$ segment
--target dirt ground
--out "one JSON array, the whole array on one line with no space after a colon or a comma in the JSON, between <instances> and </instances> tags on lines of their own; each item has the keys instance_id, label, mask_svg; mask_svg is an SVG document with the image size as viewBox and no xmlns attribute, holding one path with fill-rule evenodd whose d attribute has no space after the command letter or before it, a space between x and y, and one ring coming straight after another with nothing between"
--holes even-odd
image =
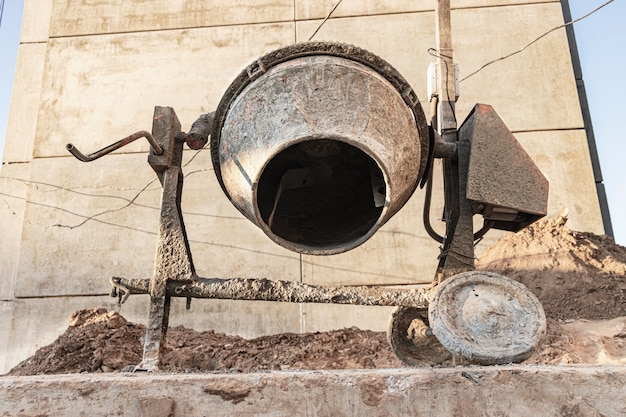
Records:
<instances>
[{"instance_id":1,"label":"dirt ground","mask_svg":"<svg viewBox=\"0 0 626 417\"><path fill-rule=\"evenodd\" d=\"M515 234L510 234L499 240L482 255L477 263L477 269L496 272L505 275L522 283L534 293L542 303L547 317L559 320L583 319L590 320L603 320L626 316L626 248L615 244L613 238L586 233L573 231L565 227L565 219L556 218L541 221Z\"/></svg>"},{"instance_id":2,"label":"dirt ground","mask_svg":"<svg viewBox=\"0 0 626 417\"><path fill-rule=\"evenodd\" d=\"M517 234L511 234L500 240L482 255L477 264L478 269L501 273L524 283L541 301L548 318L548 334L542 343L525 364L599 364L626 365L626 248L616 245L611 238L568 230L562 217L541 221ZM384 333L351 328L333 331L307 334L279 334L250 340L213 332L199 332L181 327L169 328L162 370L169 372L245 372L269 370L395 368L403 365L392 353ZM144 326L129 322L116 312L103 309L75 311L67 330L53 343L42 348L10 371L9 375L25 375L120 371L141 362ZM431 366L450 366L450 361L431 364Z\"/></svg>"}]
</instances>

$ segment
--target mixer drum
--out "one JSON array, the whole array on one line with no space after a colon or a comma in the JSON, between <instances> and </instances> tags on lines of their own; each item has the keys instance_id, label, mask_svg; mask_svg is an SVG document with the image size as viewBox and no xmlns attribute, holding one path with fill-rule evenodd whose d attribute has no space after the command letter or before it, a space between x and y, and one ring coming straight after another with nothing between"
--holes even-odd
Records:
<instances>
[{"instance_id":1,"label":"mixer drum","mask_svg":"<svg viewBox=\"0 0 626 417\"><path fill-rule=\"evenodd\" d=\"M214 168L223 190L239 211L263 230L266 235L282 246L300 253L327 255L347 251L363 243L404 205L416 188L426 168L429 148L428 129L419 100L403 78L385 61L362 49L343 44L317 42L294 45L278 50L260 58L243 71L230 86L218 107L211 137L211 149Z\"/></svg>"}]
</instances>

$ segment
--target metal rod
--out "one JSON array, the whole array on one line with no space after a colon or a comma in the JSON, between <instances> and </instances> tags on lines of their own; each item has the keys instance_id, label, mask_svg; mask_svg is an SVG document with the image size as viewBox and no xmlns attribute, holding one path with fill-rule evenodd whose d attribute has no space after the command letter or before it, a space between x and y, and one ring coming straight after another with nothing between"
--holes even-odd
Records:
<instances>
[{"instance_id":1,"label":"metal rod","mask_svg":"<svg viewBox=\"0 0 626 417\"><path fill-rule=\"evenodd\" d=\"M142 362L135 368L135 371L145 371L150 372L158 369L161 354L165 346L165 342L168 328L171 300L168 295L163 297L151 297L150 308L148 322L146 326L146 334L144 340L144 346Z\"/></svg>"},{"instance_id":2,"label":"metal rod","mask_svg":"<svg viewBox=\"0 0 626 417\"><path fill-rule=\"evenodd\" d=\"M427 308L430 297L430 290L425 288L397 289L367 286L318 286L305 284L297 282L265 279L241 278L222 279L218 278L196 278L192 283L179 282L168 280L166 291L167 296L202 298L244 300L251 300L298 303L325 303L376 306L403 306L421 308ZM149 279L128 279L114 276L111 281L121 299L127 297L127 294L149 294Z\"/></svg>"},{"instance_id":3,"label":"metal rod","mask_svg":"<svg viewBox=\"0 0 626 417\"><path fill-rule=\"evenodd\" d=\"M87 155L85 155L76 148L72 143L67 143L66 148L74 157L83 162L90 162L110 153L142 137L146 137L152 148L155 155L162 155L164 151L162 147L158 144L150 132L144 131L138 131L102 149Z\"/></svg>"},{"instance_id":4,"label":"metal rod","mask_svg":"<svg viewBox=\"0 0 626 417\"><path fill-rule=\"evenodd\" d=\"M455 113L455 99L456 95L455 86L455 74L453 57L450 6L450 0L437 0L435 10L436 19L435 23L437 51L438 55L438 83L439 98L438 103L438 131L445 141L454 141L457 125ZM452 131L451 137L446 134L448 130Z\"/></svg>"}]
</instances>

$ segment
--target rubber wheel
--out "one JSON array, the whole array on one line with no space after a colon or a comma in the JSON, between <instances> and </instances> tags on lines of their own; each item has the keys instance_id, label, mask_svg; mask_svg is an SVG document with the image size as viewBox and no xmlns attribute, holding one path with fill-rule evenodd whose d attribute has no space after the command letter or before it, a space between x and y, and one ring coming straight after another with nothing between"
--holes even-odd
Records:
<instances>
[{"instance_id":1,"label":"rubber wheel","mask_svg":"<svg viewBox=\"0 0 626 417\"><path fill-rule=\"evenodd\" d=\"M410 307L397 307L391 315L387 331L387 339L394 353L405 365L412 366L418 366L431 365L441 363L451 358L450 352L440 344L438 340L429 332L427 310Z\"/></svg>"},{"instance_id":2,"label":"rubber wheel","mask_svg":"<svg viewBox=\"0 0 626 417\"><path fill-rule=\"evenodd\" d=\"M429 322L435 337L452 353L477 364L489 365L521 362L530 356L546 334L546 320L544 311L538 299L522 284L504 276L492 272L472 271L456 275L440 283L434 293L428 309Z\"/></svg>"}]
</instances>

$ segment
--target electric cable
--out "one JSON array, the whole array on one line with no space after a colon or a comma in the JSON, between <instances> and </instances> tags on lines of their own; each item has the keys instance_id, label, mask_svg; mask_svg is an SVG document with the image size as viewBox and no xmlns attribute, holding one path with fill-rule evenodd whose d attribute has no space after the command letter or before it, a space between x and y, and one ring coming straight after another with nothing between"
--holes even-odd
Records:
<instances>
[{"instance_id":1,"label":"electric cable","mask_svg":"<svg viewBox=\"0 0 626 417\"><path fill-rule=\"evenodd\" d=\"M4 0L0 0L0 29L2 26L2 22L4 7Z\"/></svg>"},{"instance_id":2,"label":"electric cable","mask_svg":"<svg viewBox=\"0 0 626 417\"><path fill-rule=\"evenodd\" d=\"M450 56L444 55L434 48L429 48L427 51L430 55L440 59L444 62L446 70L446 93L447 101L451 109L451 110L455 124L457 124L457 120L456 116L455 109L450 98L449 91L449 72L448 63L445 58L452 60L453 58Z\"/></svg>"},{"instance_id":3,"label":"electric cable","mask_svg":"<svg viewBox=\"0 0 626 417\"><path fill-rule=\"evenodd\" d=\"M495 63L509 58L515 55L520 53L549 34L557 30L567 26L571 25L584 19L593 14L614 1L615 0L609 0L604 3L586 14L578 18L571 21L555 27L544 33L535 39L530 42L520 49L502 57L493 60L486 63L476 70L465 77L460 80L464 81L473 76L487 67Z\"/></svg>"},{"instance_id":4,"label":"electric cable","mask_svg":"<svg viewBox=\"0 0 626 417\"><path fill-rule=\"evenodd\" d=\"M444 237L440 235L434 230L430 221L430 212L432 195L433 181L433 176L434 165L426 175L427 175L426 187L425 191L423 211L423 224L428 235L434 240L441 244L444 242Z\"/></svg>"},{"instance_id":5,"label":"electric cable","mask_svg":"<svg viewBox=\"0 0 626 417\"><path fill-rule=\"evenodd\" d=\"M314 32L309 38L308 41L311 41L313 38L318 32L330 17L332 15L339 5L343 0L339 0L328 14L326 17L320 24Z\"/></svg>"}]
</instances>

